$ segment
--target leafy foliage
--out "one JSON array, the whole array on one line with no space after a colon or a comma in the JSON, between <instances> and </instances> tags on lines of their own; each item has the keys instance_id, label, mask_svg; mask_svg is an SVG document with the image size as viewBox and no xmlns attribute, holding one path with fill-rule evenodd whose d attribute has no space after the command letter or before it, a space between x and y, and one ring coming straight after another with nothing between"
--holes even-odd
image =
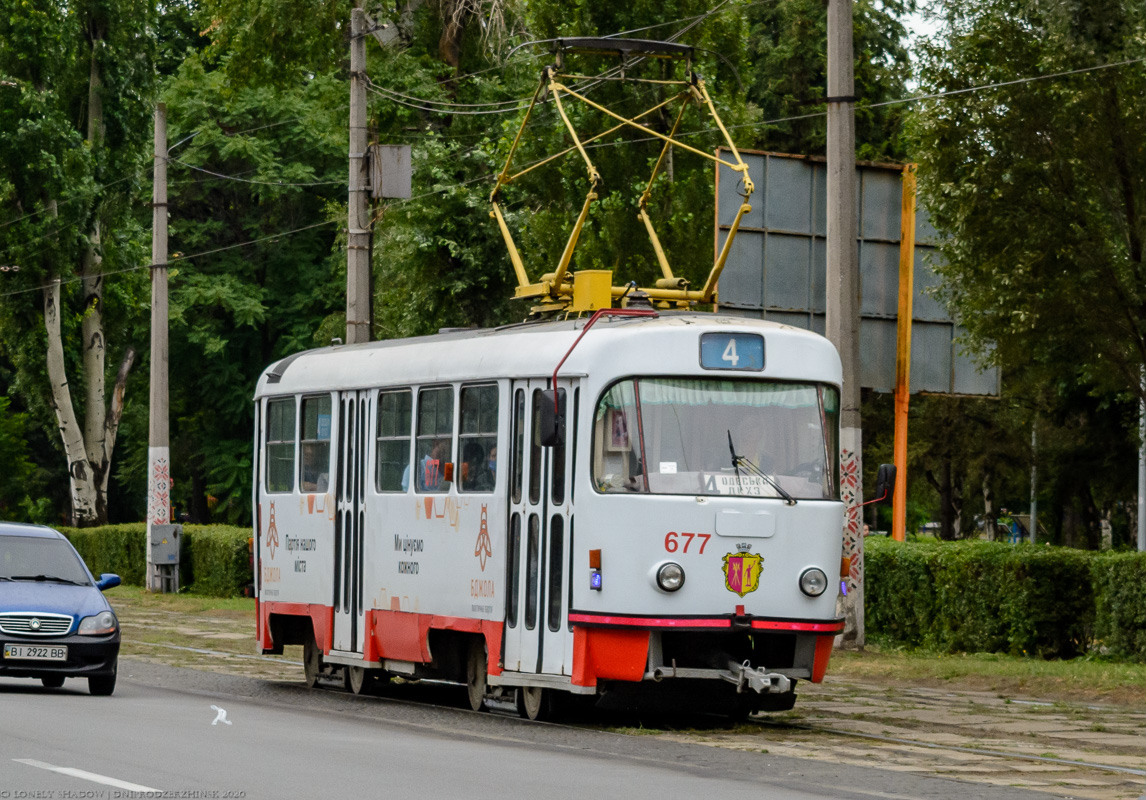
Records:
<instances>
[{"instance_id":1,"label":"leafy foliage","mask_svg":"<svg viewBox=\"0 0 1146 800\"><path fill-rule=\"evenodd\" d=\"M350 0L324 0L320 3L210 0L76 2L64 16L35 0L0 16L0 78L17 84L0 86L0 124L17 135L0 138L0 202L32 216L0 230L0 260L28 265L4 287L32 288L52 269L77 263L95 214L102 220L104 269L115 271L146 264L151 103L161 98L168 107L171 286L171 440L175 503L194 520L240 521L249 517L251 387L267 363L344 334L347 49ZM523 317L527 306L510 301L514 275L488 205L488 194L521 115L460 113L508 106L455 105L443 114L411 105L508 103L530 95L548 55L537 45L505 59L511 45L557 35L597 35L656 25L643 36L681 38L702 48L697 65L739 145L818 149L820 129L755 128L763 113L787 114L822 95L824 8L801 0L711 6L698 0L567 5L416 0L399 8L368 2L365 10L397 35L387 47L368 39L368 73L376 85L410 99L371 95L371 140L414 145L414 198L377 207L375 231L375 335L384 338L430 333L444 326L495 325ZM592 152L605 180L573 267L614 269L618 279L649 282L660 274L635 206L661 145L627 132L602 140ZM553 268L587 189L584 165L575 157L531 174L507 192L506 211L534 279ZM679 151L655 187L650 208L675 269L696 285L712 263L710 162ZM28 402L27 426L52 432L55 424L45 398L40 295L30 292L0 301L0 359L18 367L3 389ZM868 102L901 92L904 58L899 17L909 4L865 2L857 4L857 92ZM117 519L141 519L145 509L147 416L144 363L131 378L113 479L111 513ZM148 300L145 272L138 270L108 276L104 302L110 365L128 344L145 350ZM568 147L569 140L551 102L542 105L515 163L523 165ZM93 40L105 77L106 139L96 147L77 126L85 102ZM863 111L858 136L865 155L894 158L902 154L896 114ZM607 107L630 115L667 96L663 89L574 82ZM707 152L720 143L704 113L688 117L684 140ZM81 323L78 286L64 284L72 313L64 317L65 339L72 343ZM609 124L601 114L569 104L577 131L590 134ZM664 114L649 117L650 127L667 133L673 120ZM59 452L42 456L62 480ZM584 70L600 72L613 64L585 59ZM68 350L69 370L77 367L78 347ZM814 33L797 44L793 34L806 29Z\"/></svg>"},{"instance_id":2,"label":"leafy foliage","mask_svg":"<svg viewBox=\"0 0 1146 800\"><path fill-rule=\"evenodd\" d=\"M1146 358L1142 209L1146 184L1146 120L1137 101L1146 86L1146 72L1137 64L1051 80L1029 82L922 104L910 129L920 163L919 182L936 224L947 234L942 250L947 262L939 267L949 297L977 345L997 341L993 360L1006 364L1031 362L1048 373L1104 391L1139 395L1139 376ZM946 26L942 37L923 49L921 79L926 90L944 91L1109 64L1144 56L1146 22L1139 4L1110 0L1086 4L1027 3L1016 0L988 0L976 3L944 2L939 4Z\"/></svg>"},{"instance_id":3,"label":"leafy foliage","mask_svg":"<svg viewBox=\"0 0 1146 800\"><path fill-rule=\"evenodd\" d=\"M198 594L219 597L238 596L252 581L249 543L251 529L219 525L186 525L183 529L180 560L180 587ZM59 528L74 546L93 574L110 573L118 574L125 585L144 586L146 555L146 523L129 523L81 529Z\"/></svg>"},{"instance_id":4,"label":"leafy foliage","mask_svg":"<svg viewBox=\"0 0 1146 800\"><path fill-rule=\"evenodd\" d=\"M981 542L939 543L903 543L871 538L866 544L867 596L867 622L871 633L901 644L928 647L951 652L1005 652L1045 657L1070 657L1095 647L1115 655L1146 658L1146 642L1141 635L1146 608L1138 588L1146 566L1146 554L1098 554L1063 548Z\"/></svg>"}]
</instances>

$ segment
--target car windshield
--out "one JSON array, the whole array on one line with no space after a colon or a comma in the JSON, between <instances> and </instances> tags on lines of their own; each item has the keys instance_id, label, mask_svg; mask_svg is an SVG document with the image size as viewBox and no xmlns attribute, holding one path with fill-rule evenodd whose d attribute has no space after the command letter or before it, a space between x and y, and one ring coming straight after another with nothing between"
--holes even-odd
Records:
<instances>
[{"instance_id":1,"label":"car windshield","mask_svg":"<svg viewBox=\"0 0 1146 800\"><path fill-rule=\"evenodd\" d=\"M33 579L40 575L60 579L82 585L91 585L82 563L68 542L61 539L41 537L9 536L0 536L0 578L13 579Z\"/></svg>"},{"instance_id":2,"label":"car windshield","mask_svg":"<svg viewBox=\"0 0 1146 800\"><path fill-rule=\"evenodd\" d=\"M753 466L796 499L838 499L838 390L827 385L758 381L648 378L625 380L613 385L601 398L595 413L593 477L599 492L780 497L768 480L754 473ZM730 447L752 466L734 466Z\"/></svg>"}]
</instances>

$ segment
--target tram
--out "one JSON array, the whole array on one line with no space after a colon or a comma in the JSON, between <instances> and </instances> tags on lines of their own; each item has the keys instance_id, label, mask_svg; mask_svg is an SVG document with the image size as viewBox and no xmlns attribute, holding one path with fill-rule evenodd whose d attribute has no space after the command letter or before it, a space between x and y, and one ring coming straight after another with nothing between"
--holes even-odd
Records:
<instances>
[{"instance_id":1,"label":"tram","mask_svg":"<svg viewBox=\"0 0 1146 800\"><path fill-rule=\"evenodd\" d=\"M845 508L840 495L839 441L841 362L830 342L814 333L764 321L714 314L649 308L379 342L333 346L292 355L266 368L255 390L254 505L258 645L263 653L281 653L284 645L303 645L306 683L341 673L347 689L357 693L390 676L463 682L475 711L493 697L515 701L522 716L542 719L563 699L581 695L605 703L665 702L675 707L729 714L792 708L798 681L821 682L843 621L836 614Z\"/></svg>"}]
</instances>

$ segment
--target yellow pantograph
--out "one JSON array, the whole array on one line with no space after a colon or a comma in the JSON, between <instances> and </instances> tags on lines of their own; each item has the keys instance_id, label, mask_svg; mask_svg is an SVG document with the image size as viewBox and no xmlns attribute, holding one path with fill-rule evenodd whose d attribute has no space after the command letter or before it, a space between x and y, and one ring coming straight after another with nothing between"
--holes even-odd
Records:
<instances>
[{"instance_id":1,"label":"yellow pantograph","mask_svg":"<svg viewBox=\"0 0 1146 800\"><path fill-rule=\"evenodd\" d=\"M659 307L679 307L716 302L716 286L744 215L752 210L749 201L754 190L747 168L719 115L701 77L692 70L693 47L676 43L627 39L569 38L555 40L555 64L543 69L541 79L528 107L490 197L491 215L497 220L518 280L514 297L534 299L534 314L559 311L586 311L609 307L632 291L632 286L614 286L611 270L569 270L575 249L593 202L597 200L602 179L585 146L627 127L665 142L638 203L638 218L644 223L663 276L651 287L638 289ZM686 278L675 276L647 210L654 182L673 146L703 157L740 173L743 188L742 203L705 282L701 289L691 289ZM590 187L556 268L532 282L501 210L502 189L517 179L576 150L586 164ZM602 79L630 81L682 87L678 93L630 118L623 117L566 85L562 80L598 80ZM511 172L513 159L534 109L543 99L551 97L574 145L516 172ZM735 163L695 148L674 138L689 106L705 107L723 136ZM562 97L574 99L618 121L616 125L584 140L578 135L567 113ZM587 76L564 72L564 55L571 53L609 55L621 58L619 76ZM645 58L684 60L686 78L679 80L656 80L626 77L626 68ZM675 103L680 103L671 132L667 136L638 121Z\"/></svg>"}]
</instances>

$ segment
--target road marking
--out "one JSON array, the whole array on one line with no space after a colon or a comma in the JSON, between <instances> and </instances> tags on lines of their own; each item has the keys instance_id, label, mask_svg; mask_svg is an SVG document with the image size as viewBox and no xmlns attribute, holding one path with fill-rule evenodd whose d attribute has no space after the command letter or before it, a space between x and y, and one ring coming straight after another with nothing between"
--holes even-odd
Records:
<instances>
[{"instance_id":1,"label":"road marking","mask_svg":"<svg viewBox=\"0 0 1146 800\"><path fill-rule=\"evenodd\" d=\"M215 705L211 705L210 708L218 713L216 717L210 725L215 726L220 721L227 725L232 725L231 721L227 719L227 712L226 710Z\"/></svg>"},{"instance_id":2,"label":"road marking","mask_svg":"<svg viewBox=\"0 0 1146 800\"><path fill-rule=\"evenodd\" d=\"M55 766L44 762L32 759L12 759L13 761L34 767L125 790L140 792L159 792L160 790L145 786L124 781L75 768Z\"/></svg>"}]
</instances>

